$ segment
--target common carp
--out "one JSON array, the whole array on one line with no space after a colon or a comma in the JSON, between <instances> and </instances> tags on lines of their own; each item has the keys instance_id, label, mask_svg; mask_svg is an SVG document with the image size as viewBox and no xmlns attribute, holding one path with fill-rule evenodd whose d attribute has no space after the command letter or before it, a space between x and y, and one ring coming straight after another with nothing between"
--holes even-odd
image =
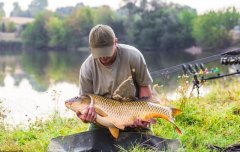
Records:
<instances>
[{"instance_id":1,"label":"common carp","mask_svg":"<svg viewBox=\"0 0 240 152\"><path fill-rule=\"evenodd\" d=\"M166 120L170 122L175 126L178 133L181 134L181 130L178 128L174 122L174 117L180 114L181 110L169 107L164 106L151 102L151 100L147 100L125 101L119 101L92 94L89 94L84 96L71 98L65 102L66 107L74 111L74 112L78 112L82 113L83 110L92 103L94 102L94 107L97 114L96 122L101 125L107 127L113 136L113 137L118 138L119 134L119 129L124 130L128 126L133 125L137 118L142 120L150 122L151 118L161 118Z\"/></svg>"}]
</instances>

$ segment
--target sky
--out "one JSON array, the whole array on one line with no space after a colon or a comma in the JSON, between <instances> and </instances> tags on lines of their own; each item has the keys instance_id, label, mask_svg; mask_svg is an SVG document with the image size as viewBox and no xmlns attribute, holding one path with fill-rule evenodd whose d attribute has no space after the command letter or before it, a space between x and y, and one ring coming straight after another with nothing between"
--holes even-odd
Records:
<instances>
[{"instance_id":1,"label":"sky","mask_svg":"<svg viewBox=\"0 0 240 152\"><path fill-rule=\"evenodd\" d=\"M198 14L202 14L207 11L212 10L216 10L230 6L234 6L239 9L240 9L240 0L164 0L162 1L168 2L172 2L184 5L187 5L197 10ZM86 5L91 6L96 6L105 5L105 4L110 6L111 8L116 9L122 4L121 0L48 0L48 9L53 10L53 12L56 8L60 7L69 6L75 6L77 3L82 2ZM22 9L27 9L28 6L32 0L0 0L0 2L4 2L5 4L4 8L6 13L9 14L13 7L13 5L11 5L15 2L18 2Z\"/></svg>"}]
</instances>

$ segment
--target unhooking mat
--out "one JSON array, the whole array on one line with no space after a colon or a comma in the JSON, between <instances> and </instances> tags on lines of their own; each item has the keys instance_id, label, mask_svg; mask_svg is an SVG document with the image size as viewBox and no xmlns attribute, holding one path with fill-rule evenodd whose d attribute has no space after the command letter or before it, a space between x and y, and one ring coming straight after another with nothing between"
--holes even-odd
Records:
<instances>
[{"instance_id":1,"label":"unhooking mat","mask_svg":"<svg viewBox=\"0 0 240 152\"><path fill-rule=\"evenodd\" d=\"M118 139L114 139L109 132L110 131L98 131L94 130L96 131L91 131L83 132L76 134L66 136L62 136L58 137L52 139L48 147L48 151L51 152L95 152L99 151L106 152L115 152L121 150L128 150L136 146L152 149L154 151L168 151L173 152L178 150L181 146L180 141L178 140L166 139L155 136L142 133L134 132L121 132L119 137Z\"/></svg>"}]
</instances>

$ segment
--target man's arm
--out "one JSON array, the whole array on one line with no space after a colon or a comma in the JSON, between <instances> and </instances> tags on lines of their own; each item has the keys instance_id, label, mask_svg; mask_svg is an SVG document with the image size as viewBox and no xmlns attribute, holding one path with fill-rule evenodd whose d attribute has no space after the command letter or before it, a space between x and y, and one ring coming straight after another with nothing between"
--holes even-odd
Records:
<instances>
[{"instance_id":1,"label":"man's arm","mask_svg":"<svg viewBox=\"0 0 240 152\"><path fill-rule=\"evenodd\" d=\"M152 93L150 85L146 86L140 86L139 89L139 96L140 100L142 98L150 98L152 97ZM142 121L141 119L137 119L132 126L129 127L138 127L145 128L149 127L150 123L154 123L157 121L153 119L151 120L149 121L151 122Z\"/></svg>"},{"instance_id":2,"label":"man's arm","mask_svg":"<svg viewBox=\"0 0 240 152\"><path fill-rule=\"evenodd\" d=\"M93 84L91 79L91 75L89 71L87 71L87 69L83 64L80 70L79 77L79 86L80 84L79 90L79 94L80 96L85 94L92 93L93 93ZM79 118L84 122L94 122L96 119L97 115L95 109L94 110L94 105L90 104L86 109L84 109L82 113L78 112L76 113Z\"/></svg>"},{"instance_id":3,"label":"man's arm","mask_svg":"<svg viewBox=\"0 0 240 152\"><path fill-rule=\"evenodd\" d=\"M152 97L152 93L150 85L146 86L140 86L139 89L139 98L151 98Z\"/></svg>"}]
</instances>

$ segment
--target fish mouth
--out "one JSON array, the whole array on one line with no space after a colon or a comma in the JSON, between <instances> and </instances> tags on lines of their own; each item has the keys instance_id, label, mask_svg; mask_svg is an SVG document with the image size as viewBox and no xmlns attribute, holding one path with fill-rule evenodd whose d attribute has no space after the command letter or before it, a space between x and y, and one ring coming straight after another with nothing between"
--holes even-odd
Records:
<instances>
[{"instance_id":1,"label":"fish mouth","mask_svg":"<svg viewBox=\"0 0 240 152\"><path fill-rule=\"evenodd\" d=\"M65 101L65 106L69 108L71 107L72 103L73 102Z\"/></svg>"},{"instance_id":2,"label":"fish mouth","mask_svg":"<svg viewBox=\"0 0 240 152\"><path fill-rule=\"evenodd\" d=\"M82 114L80 111L77 111L76 114L79 118Z\"/></svg>"}]
</instances>

